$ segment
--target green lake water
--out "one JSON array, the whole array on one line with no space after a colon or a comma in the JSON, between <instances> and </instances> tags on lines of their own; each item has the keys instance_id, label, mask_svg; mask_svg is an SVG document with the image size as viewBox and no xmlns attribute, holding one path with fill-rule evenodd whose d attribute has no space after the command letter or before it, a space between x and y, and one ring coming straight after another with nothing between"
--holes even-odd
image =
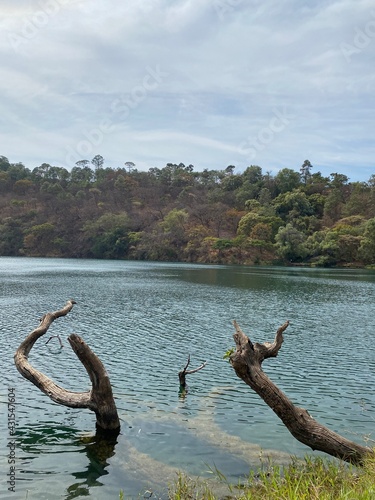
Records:
<instances>
[{"instance_id":1,"label":"green lake water","mask_svg":"<svg viewBox=\"0 0 375 500\"><path fill-rule=\"evenodd\" d=\"M269 455L275 463L285 463L291 455L302 456L312 452L293 438L269 408L235 374L223 355L234 343L232 322L235 318L254 342L272 341L276 331L287 319L291 321L278 357L264 362L263 369L294 403L305 408L321 423L357 442L373 438L375 414L375 349L373 339L375 328L375 272L363 270L339 270L201 265L139 262L17 258L0 258L0 346L3 371L0 389L0 497L22 499L115 499L122 488L125 498L142 498L153 493L152 498L166 498L168 485L180 469L191 476L210 477L216 467L231 481L240 481L252 469L259 467ZM47 345L42 337L31 351L30 361L62 386L78 392L91 387L86 373L65 339L71 333L80 334L101 359L109 372L121 421L121 432L116 443L105 443L95 440L95 415L87 410L76 410L57 405L19 375L13 363L14 351L27 334L38 325L40 317L46 312L60 309L70 297L78 302L69 315L54 322L47 335L61 335L65 347L60 349L56 338ZM7 491L8 458L7 401L9 388L14 388L16 403L16 494ZM189 392L184 399L179 398L178 372L184 367L189 353L192 369L207 361L205 369L187 377Z\"/></svg>"}]
</instances>

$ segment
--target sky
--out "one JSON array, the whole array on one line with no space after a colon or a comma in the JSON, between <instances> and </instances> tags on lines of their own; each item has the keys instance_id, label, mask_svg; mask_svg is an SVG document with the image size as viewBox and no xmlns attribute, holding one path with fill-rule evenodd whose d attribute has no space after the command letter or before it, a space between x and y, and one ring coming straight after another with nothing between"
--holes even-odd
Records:
<instances>
[{"instance_id":1,"label":"sky","mask_svg":"<svg viewBox=\"0 0 375 500\"><path fill-rule=\"evenodd\" d=\"M298 170L306 158L313 164L313 172L346 174L352 181L367 181L375 171L375 7L374 0L262 0L96 0L2 0L0 19L0 154L31 169L45 163L71 169L76 161L102 155L107 167L116 168L131 160L140 171L170 163L192 164L197 172L206 168L221 170L232 164L240 174L250 165L257 165L274 174L284 167Z\"/></svg>"}]
</instances>

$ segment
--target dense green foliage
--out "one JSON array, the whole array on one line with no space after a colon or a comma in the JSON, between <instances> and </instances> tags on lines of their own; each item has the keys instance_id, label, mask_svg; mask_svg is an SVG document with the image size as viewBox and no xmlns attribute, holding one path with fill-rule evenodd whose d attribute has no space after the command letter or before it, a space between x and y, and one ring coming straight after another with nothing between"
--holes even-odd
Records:
<instances>
[{"instance_id":1,"label":"dense green foliage","mask_svg":"<svg viewBox=\"0 0 375 500\"><path fill-rule=\"evenodd\" d=\"M193 165L168 163L163 169L151 168L147 171L139 171L131 161L119 168L104 168L104 158L98 155L90 161L81 159L71 171L44 163L31 171L21 163L11 164L6 157L0 157L0 256L42 256L160 260L240 264L301 263L324 266L345 265L358 266L375 265L375 174L366 182L350 182L344 174L335 173L325 178L306 160L298 172L285 167L274 176L257 166L249 166L242 174L235 174L233 165L221 170L194 171Z\"/></svg>"}]
</instances>

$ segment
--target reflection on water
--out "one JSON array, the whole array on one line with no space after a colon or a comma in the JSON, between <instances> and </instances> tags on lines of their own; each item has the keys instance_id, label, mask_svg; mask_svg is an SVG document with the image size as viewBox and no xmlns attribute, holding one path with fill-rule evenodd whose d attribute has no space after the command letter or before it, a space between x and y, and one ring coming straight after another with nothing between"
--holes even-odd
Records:
<instances>
[{"instance_id":1,"label":"reflection on water","mask_svg":"<svg viewBox=\"0 0 375 500\"><path fill-rule=\"evenodd\" d=\"M315 418L339 433L359 442L372 432L375 407L373 392L375 361L372 337L375 326L375 273L366 271L265 268L154 263L44 259L0 258L0 304L3 320L0 325L0 347L5 364L5 381L0 391L1 402L6 403L7 387L14 387L17 400L18 443L17 452L17 489L20 498L45 498L116 498L122 488L126 498L136 497L147 490L161 497L167 497L167 485L180 469L191 475L210 476L210 469L217 468L235 482L269 455L276 462L284 463L292 453L301 456L310 450L294 440L272 412L234 373L223 355L233 344L232 320L236 318L244 331L255 341L272 340L277 329L288 318L291 322L278 358L264 362L264 370L296 404L306 407ZM56 338L47 345L43 339L37 342L29 358L33 364L67 389L83 391L91 387L87 374L64 339L73 332L82 336L103 361L110 375L122 426L116 443L105 443L93 435L95 416L91 412L71 409L56 405L18 374L11 360L15 349L44 313L62 307L68 298L74 298L78 303L69 315L56 321L47 334L60 334L65 346L60 350ZM178 397L178 374L190 353L195 368L207 360L206 368L188 378L189 392L184 399ZM1 450L6 449L6 423L4 417L0 421ZM7 463L1 462L1 480L6 476Z\"/></svg>"},{"instance_id":2,"label":"reflection on water","mask_svg":"<svg viewBox=\"0 0 375 500\"><path fill-rule=\"evenodd\" d=\"M17 456L19 463L17 470L21 485L17 485L17 491L33 491L36 481L38 484L40 475L43 488L38 494L38 498L50 498L57 493L55 479L52 480L52 489L48 478L48 485L45 476L65 475L69 469L69 482L74 481L71 485L64 485L65 492L63 497L69 500L83 496L89 496L92 488L103 485L100 478L108 473L109 459L115 455L115 447L117 443L117 436L105 437L100 433L92 435L83 435L76 429L59 425L55 422L48 421L41 424L30 425L26 428L18 429L16 438ZM46 456L58 454L60 458L60 470L56 470L56 463L53 456L46 459ZM86 467L82 470L82 463L86 463ZM60 479L56 479L59 484Z\"/></svg>"},{"instance_id":3,"label":"reflection on water","mask_svg":"<svg viewBox=\"0 0 375 500\"><path fill-rule=\"evenodd\" d=\"M84 437L80 438L83 445L84 443L84 448L79 451L86 453L88 460L88 466L84 471L74 472L73 475L77 482L71 485L67 489L67 494L66 499L69 500L83 496L89 495L90 489L95 486L101 486L103 483L98 480L109 472L105 469L109 466L109 460L115 453L115 446L117 443L117 436L107 437L97 432L94 436Z\"/></svg>"}]
</instances>

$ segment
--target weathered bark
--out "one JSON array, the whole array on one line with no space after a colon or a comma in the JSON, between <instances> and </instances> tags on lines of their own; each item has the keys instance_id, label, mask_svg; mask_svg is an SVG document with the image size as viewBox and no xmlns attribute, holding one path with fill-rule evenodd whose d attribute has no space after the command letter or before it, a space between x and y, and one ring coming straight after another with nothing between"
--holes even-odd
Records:
<instances>
[{"instance_id":1,"label":"weathered bark","mask_svg":"<svg viewBox=\"0 0 375 500\"><path fill-rule=\"evenodd\" d=\"M207 362L204 362L202 365L195 369L191 370L187 370L188 367L190 363L190 354L188 357L187 363L184 368L184 369L179 372L179 380L180 384L179 393L182 394L186 394L188 391L188 387L186 383L186 375L188 374L192 374L197 372L206 366Z\"/></svg>"},{"instance_id":2,"label":"weathered bark","mask_svg":"<svg viewBox=\"0 0 375 500\"><path fill-rule=\"evenodd\" d=\"M359 466L366 456L375 452L371 449L355 443L330 430L313 419L305 409L295 406L287 397L267 376L262 370L261 365L265 358L276 357L283 342L283 333L289 325L288 321L277 330L274 342L261 344L252 342L242 331L235 320L234 323L236 332L233 336L236 344L236 350L230 357L230 361L237 375L258 394L277 415L295 438L312 449L322 451L330 455Z\"/></svg>"},{"instance_id":3,"label":"weathered bark","mask_svg":"<svg viewBox=\"0 0 375 500\"><path fill-rule=\"evenodd\" d=\"M21 343L14 356L16 366L21 375L30 381L55 402L62 405L74 408L87 408L95 412L97 428L106 432L119 432L120 424L108 375L101 361L91 350L81 337L75 334L69 335L68 340L73 350L85 368L90 378L92 385L92 390L85 392L77 392L69 391L56 384L48 377L33 367L28 360L29 353L37 340L46 333L55 319L68 314L76 302L70 299L63 309L54 312L45 314L40 321L40 325L30 333L26 339Z\"/></svg>"}]
</instances>

